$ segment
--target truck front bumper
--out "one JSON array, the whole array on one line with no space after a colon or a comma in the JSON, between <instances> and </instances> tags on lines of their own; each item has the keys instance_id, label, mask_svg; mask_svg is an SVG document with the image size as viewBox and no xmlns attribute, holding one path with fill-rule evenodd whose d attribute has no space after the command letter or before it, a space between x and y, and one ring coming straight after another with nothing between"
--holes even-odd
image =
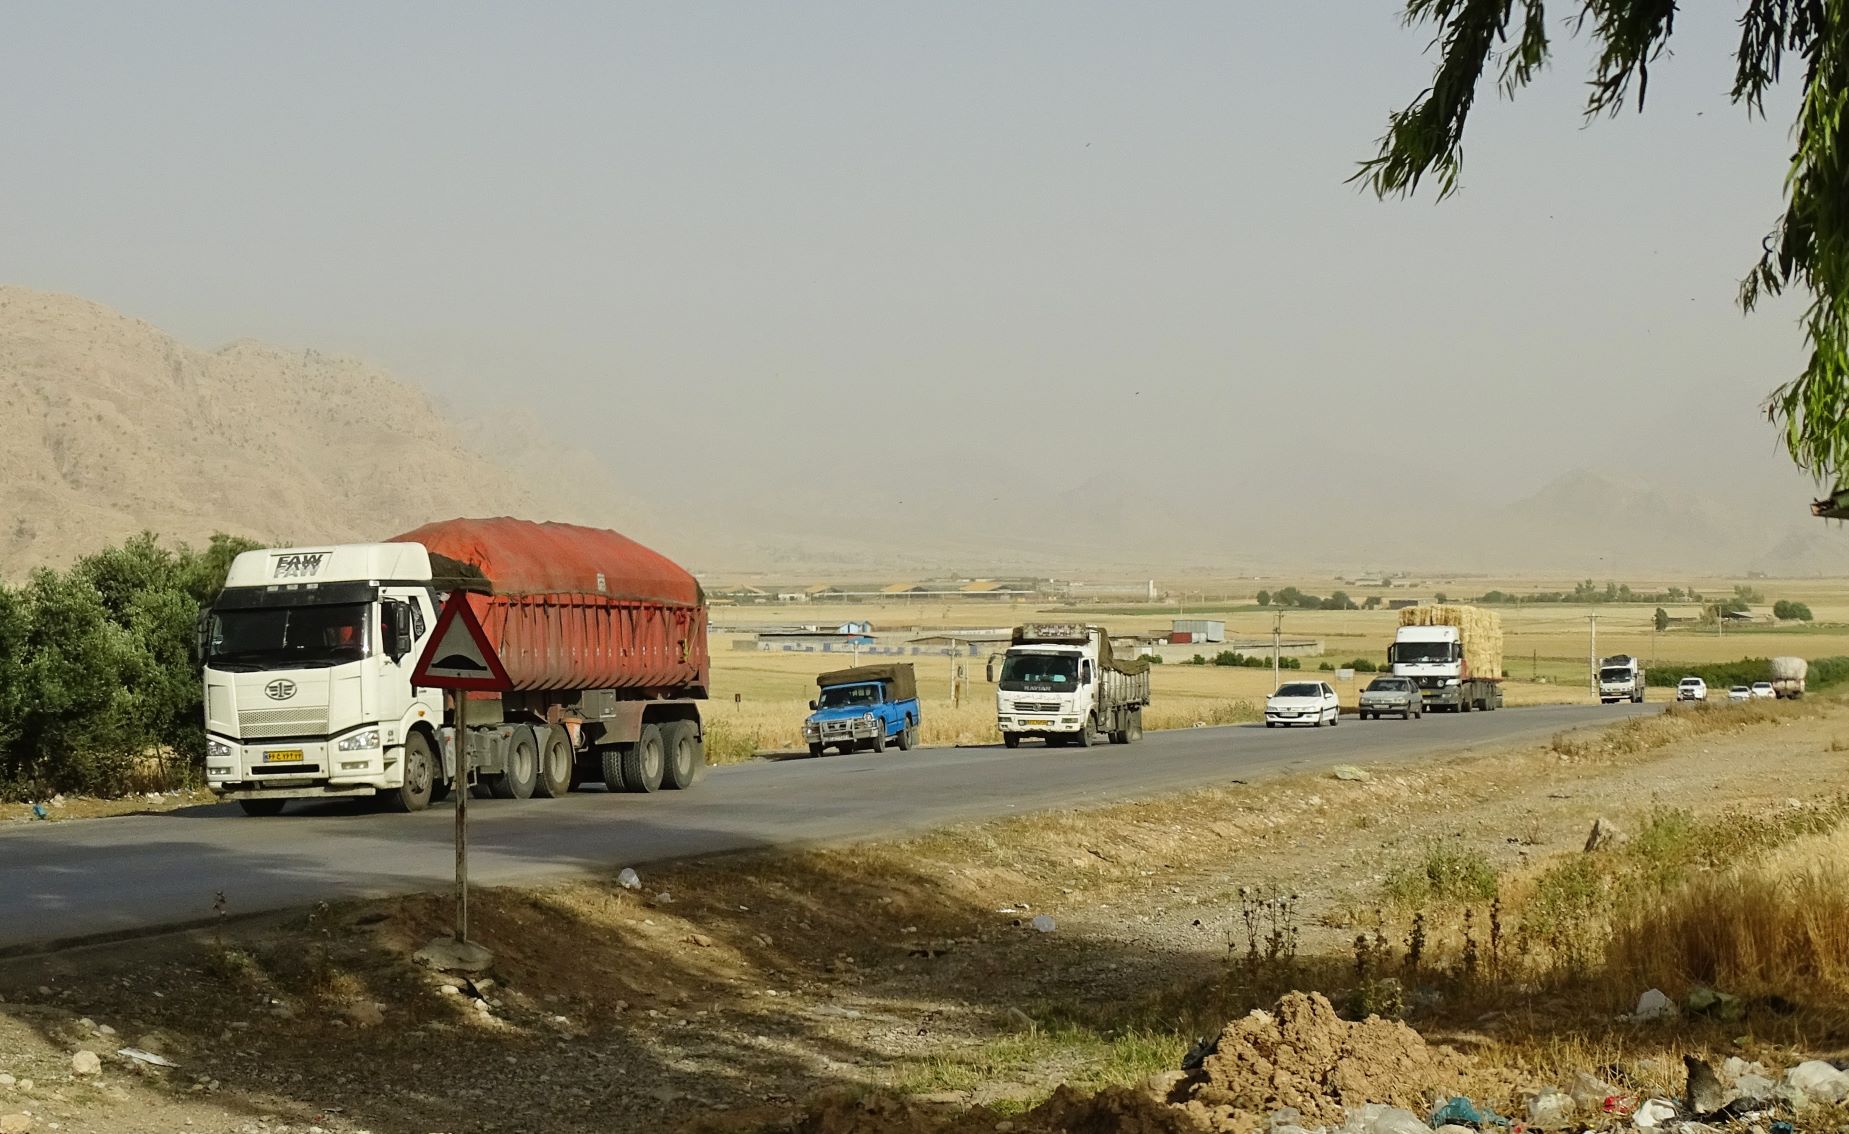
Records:
<instances>
[{"instance_id":1,"label":"truck front bumper","mask_svg":"<svg viewBox=\"0 0 1849 1134\"><path fill-rule=\"evenodd\" d=\"M850 743L872 739L882 732L882 722L856 718L843 721L826 721L819 724L805 723L804 735L806 743L828 745Z\"/></svg>"},{"instance_id":2,"label":"truck front bumper","mask_svg":"<svg viewBox=\"0 0 1849 1134\"><path fill-rule=\"evenodd\" d=\"M207 787L222 798L296 798L327 795L363 795L400 786L402 774L402 747L339 751L338 740L242 742L210 734L206 767Z\"/></svg>"},{"instance_id":3,"label":"truck front bumper","mask_svg":"<svg viewBox=\"0 0 1849 1134\"><path fill-rule=\"evenodd\" d=\"M1043 716L1003 715L998 718L998 730L1003 733L1034 737L1042 737L1052 735L1077 734L1082 728L1082 719L1076 716Z\"/></svg>"}]
</instances>

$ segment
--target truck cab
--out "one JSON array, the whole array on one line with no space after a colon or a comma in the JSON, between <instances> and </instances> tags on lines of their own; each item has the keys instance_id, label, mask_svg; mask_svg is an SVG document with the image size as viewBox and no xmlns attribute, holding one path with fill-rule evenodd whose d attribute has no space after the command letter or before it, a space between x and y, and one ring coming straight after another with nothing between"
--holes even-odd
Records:
<instances>
[{"instance_id":1,"label":"truck cab","mask_svg":"<svg viewBox=\"0 0 1849 1134\"><path fill-rule=\"evenodd\" d=\"M818 697L810 703L811 713L803 725L804 738L811 755L820 756L831 747L845 754L865 747L877 752L884 751L889 740L905 751L916 745L922 713L911 663L863 666L818 675Z\"/></svg>"},{"instance_id":2,"label":"truck cab","mask_svg":"<svg viewBox=\"0 0 1849 1134\"><path fill-rule=\"evenodd\" d=\"M1017 627L1010 649L1003 655L997 695L997 726L1007 747L1016 747L1024 737L1039 737L1054 745L1071 743L1089 747L1105 734L1115 743L1129 743L1142 736L1141 709L1149 702L1149 678L1147 661L1120 662L1112 657L1108 637L1100 626L1043 625Z\"/></svg>"},{"instance_id":3,"label":"truck cab","mask_svg":"<svg viewBox=\"0 0 1849 1134\"><path fill-rule=\"evenodd\" d=\"M1616 655L1602 659L1598 676L1598 687L1601 703L1610 704L1626 701L1640 704L1644 699L1647 672L1637 658L1629 655Z\"/></svg>"},{"instance_id":4,"label":"truck cab","mask_svg":"<svg viewBox=\"0 0 1849 1134\"><path fill-rule=\"evenodd\" d=\"M204 673L207 784L219 797L238 800L252 814L274 814L286 798L394 795L406 810L421 808L444 780L438 757L443 708L439 691L413 688L409 677L435 623L436 606L427 551L416 544L389 543L257 550L240 554L230 568L225 587L201 622L200 647Z\"/></svg>"}]
</instances>

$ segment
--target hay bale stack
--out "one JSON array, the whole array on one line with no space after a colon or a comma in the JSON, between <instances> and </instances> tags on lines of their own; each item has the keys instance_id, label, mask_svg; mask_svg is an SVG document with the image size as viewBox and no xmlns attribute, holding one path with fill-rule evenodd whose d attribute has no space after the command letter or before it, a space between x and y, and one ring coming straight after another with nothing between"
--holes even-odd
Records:
<instances>
[{"instance_id":1,"label":"hay bale stack","mask_svg":"<svg viewBox=\"0 0 1849 1134\"><path fill-rule=\"evenodd\" d=\"M1404 608L1400 613L1400 626L1456 626L1460 631L1467 675L1499 680L1503 673L1503 635L1499 613L1467 605L1435 605Z\"/></svg>"},{"instance_id":2,"label":"hay bale stack","mask_svg":"<svg viewBox=\"0 0 1849 1134\"><path fill-rule=\"evenodd\" d=\"M1803 658L1785 656L1770 658L1770 667L1773 680L1784 681L1800 681L1806 679L1808 666L1807 662Z\"/></svg>"}]
</instances>

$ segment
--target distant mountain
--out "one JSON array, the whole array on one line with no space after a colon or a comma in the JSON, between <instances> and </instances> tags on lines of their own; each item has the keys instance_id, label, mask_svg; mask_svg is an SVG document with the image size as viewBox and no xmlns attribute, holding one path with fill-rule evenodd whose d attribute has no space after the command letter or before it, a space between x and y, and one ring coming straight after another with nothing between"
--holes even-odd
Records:
<instances>
[{"instance_id":1,"label":"distant mountain","mask_svg":"<svg viewBox=\"0 0 1849 1134\"><path fill-rule=\"evenodd\" d=\"M500 514L618 524L633 516L602 466L583 460L553 432L513 421L487 456L419 390L377 368L347 359L241 341L211 352L188 348L153 326L81 298L0 286L0 404L7 406L0 455L0 578L16 579L35 566L55 565L147 529L173 540L200 542L219 530L261 539L310 542L379 539L439 517Z\"/></svg>"}]
</instances>

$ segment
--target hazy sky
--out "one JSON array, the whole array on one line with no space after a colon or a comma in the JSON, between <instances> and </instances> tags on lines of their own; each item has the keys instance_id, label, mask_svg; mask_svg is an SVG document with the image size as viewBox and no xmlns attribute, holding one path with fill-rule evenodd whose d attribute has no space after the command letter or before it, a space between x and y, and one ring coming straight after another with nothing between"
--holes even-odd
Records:
<instances>
[{"instance_id":1,"label":"hazy sky","mask_svg":"<svg viewBox=\"0 0 1849 1134\"><path fill-rule=\"evenodd\" d=\"M1778 211L1794 85L1755 123L1726 101L1738 4L1686 5L1671 56L1651 69L1649 111L1583 126L1585 54L1560 25L1557 65L1515 103L1482 102L1467 140L1464 193L1448 202L1379 203L1343 183L1385 123L1427 80L1426 32L1403 29L1389 0L1249 3L90 4L13 5L0 49L7 175L0 183L0 274L20 284L79 293L151 320L200 347L246 336L365 355L458 400L550 404L642 494L814 494L808 473L893 456L884 476L927 479L946 464L1063 481L1098 453L1060 440L1109 438L1111 455L1179 476L1183 492L1286 492L1295 477L1334 492L1331 470L1493 478L1516 496L1577 465L1720 487L1775 484L1798 515L1806 496L1755 407L1800 361L1793 302L1745 319L1733 291ZM968 506L1021 513L1008 496Z\"/></svg>"}]
</instances>

